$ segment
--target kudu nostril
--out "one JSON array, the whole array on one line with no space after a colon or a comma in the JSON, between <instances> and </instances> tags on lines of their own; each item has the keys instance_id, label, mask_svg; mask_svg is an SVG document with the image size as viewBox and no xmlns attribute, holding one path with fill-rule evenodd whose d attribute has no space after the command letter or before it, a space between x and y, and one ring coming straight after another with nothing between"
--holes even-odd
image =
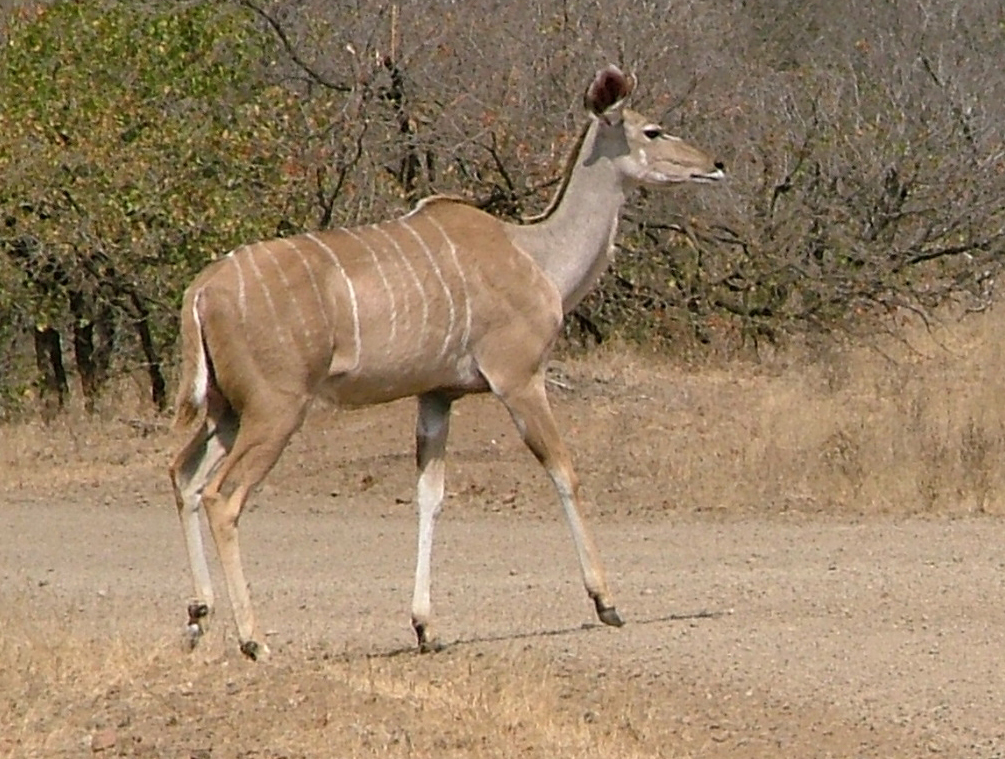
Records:
<instances>
[{"instance_id":1,"label":"kudu nostril","mask_svg":"<svg viewBox=\"0 0 1005 759\"><path fill-rule=\"evenodd\" d=\"M719 160L714 162L714 167L720 171L724 170L725 166L723 161Z\"/></svg>"}]
</instances>

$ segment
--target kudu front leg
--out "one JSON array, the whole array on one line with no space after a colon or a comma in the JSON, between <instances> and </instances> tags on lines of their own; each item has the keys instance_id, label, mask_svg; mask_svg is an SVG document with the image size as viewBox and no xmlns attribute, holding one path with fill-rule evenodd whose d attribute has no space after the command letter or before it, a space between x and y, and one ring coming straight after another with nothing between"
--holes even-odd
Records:
<instances>
[{"instance_id":1,"label":"kudu front leg","mask_svg":"<svg viewBox=\"0 0 1005 759\"><path fill-rule=\"evenodd\" d=\"M524 386L498 394L510 413L526 444L545 468L558 491L573 537L586 590L594 605L599 618L604 624L620 627L623 621L615 606L595 542L581 515L578 477L573 468L570 455L559 434L546 393L543 373L538 373Z\"/></svg>"},{"instance_id":2,"label":"kudu front leg","mask_svg":"<svg viewBox=\"0 0 1005 759\"><path fill-rule=\"evenodd\" d=\"M444 495L444 459L449 427L451 402L442 396L431 394L419 397L416 430L416 463L419 474L417 489L417 504L419 516L417 558L411 618L420 651L427 652L438 650L439 646L431 628L431 554L435 521L441 509Z\"/></svg>"}]
</instances>

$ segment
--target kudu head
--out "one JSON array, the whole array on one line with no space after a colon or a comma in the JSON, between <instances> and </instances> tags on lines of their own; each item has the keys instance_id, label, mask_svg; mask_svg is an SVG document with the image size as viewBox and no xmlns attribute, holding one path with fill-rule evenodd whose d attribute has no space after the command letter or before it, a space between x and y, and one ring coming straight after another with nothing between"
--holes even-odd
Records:
<instances>
[{"instance_id":1,"label":"kudu head","mask_svg":"<svg viewBox=\"0 0 1005 759\"><path fill-rule=\"evenodd\" d=\"M627 183L655 187L685 182L711 183L724 178L723 164L675 136L669 134L658 124L638 113L624 107L624 102L634 89L635 80L621 72L616 66L610 65L598 72L586 91L584 98L585 107L597 123L597 132L591 156L586 160L593 161L605 157L611 160Z\"/></svg>"}]
</instances>

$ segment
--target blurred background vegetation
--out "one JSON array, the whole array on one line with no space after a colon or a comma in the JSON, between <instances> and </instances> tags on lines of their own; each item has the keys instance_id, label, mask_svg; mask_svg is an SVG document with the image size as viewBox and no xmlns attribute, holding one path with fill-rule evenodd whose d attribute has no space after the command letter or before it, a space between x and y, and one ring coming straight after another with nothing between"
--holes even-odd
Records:
<instances>
[{"instance_id":1,"label":"blurred background vegetation","mask_svg":"<svg viewBox=\"0 0 1005 759\"><path fill-rule=\"evenodd\" d=\"M433 191L461 195L503 217L530 216L546 206L583 119L581 93L595 70L613 61L639 78L632 105L727 162L727 185L639 195L626 207L614 266L566 324L565 349L583 349L618 336L691 361L736 355L755 356L793 338L887 330L898 312L926 315L949 301L964 309L984 310L993 298L1005 247L1005 12L1001 1L853 0L681 0L677 2L370 0L56 1L0 0L0 418L56 414L76 395L89 408L123 376L141 377L154 407L166 408L174 370L178 304L185 286L205 263L246 241L312 229L369 222L399 214Z\"/></svg>"}]
</instances>

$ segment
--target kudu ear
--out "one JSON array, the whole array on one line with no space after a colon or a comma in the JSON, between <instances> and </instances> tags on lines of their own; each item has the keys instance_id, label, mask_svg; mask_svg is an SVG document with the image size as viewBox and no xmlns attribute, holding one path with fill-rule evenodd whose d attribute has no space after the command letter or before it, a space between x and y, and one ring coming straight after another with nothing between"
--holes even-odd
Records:
<instances>
[{"instance_id":1,"label":"kudu ear","mask_svg":"<svg viewBox=\"0 0 1005 759\"><path fill-rule=\"evenodd\" d=\"M634 78L623 73L617 66L611 64L599 71L587 89L584 98L584 104L587 110L599 117L603 117L605 113L617 108L631 93L635 85Z\"/></svg>"}]
</instances>

